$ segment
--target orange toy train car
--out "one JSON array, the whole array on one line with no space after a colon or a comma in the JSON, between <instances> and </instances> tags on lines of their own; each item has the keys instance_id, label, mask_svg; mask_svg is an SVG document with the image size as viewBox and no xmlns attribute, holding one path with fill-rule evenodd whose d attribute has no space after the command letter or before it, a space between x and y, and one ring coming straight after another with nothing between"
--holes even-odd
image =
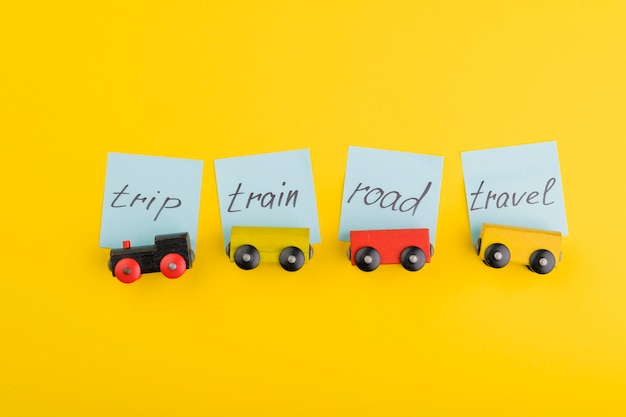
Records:
<instances>
[{"instance_id":1,"label":"orange toy train car","mask_svg":"<svg viewBox=\"0 0 626 417\"><path fill-rule=\"evenodd\" d=\"M560 232L491 224L483 224L481 235L476 244L476 252L486 265L495 268L502 268L512 262L526 265L530 270L539 274L546 274L552 271L561 261L561 244L562 236Z\"/></svg>"}]
</instances>

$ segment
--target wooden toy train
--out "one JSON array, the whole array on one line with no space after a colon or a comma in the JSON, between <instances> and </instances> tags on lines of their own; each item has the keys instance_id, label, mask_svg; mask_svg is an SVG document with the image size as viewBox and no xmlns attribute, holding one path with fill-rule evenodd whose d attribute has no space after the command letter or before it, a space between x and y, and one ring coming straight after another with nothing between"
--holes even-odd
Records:
<instances>
[{"instance_id":1,"label":"wooden toy train","mask_svg":"<svg viewBox=\"0 0 626 417\"><path fill-rule=\"evenodd\" d=\"M348 259L361 270L368 272L375 270L381 264L401 264L407 271L417 271L423 268L425 263L429 263L434 253L434 249L430 242L429 229L425 228L411 229L371 230L354 230L350 232L350 246L348 250Z\"/></svg>"},{"instance_id":2,"label":"wooden toy train","mask_svg":"<svg viewBox=\"0 0 626 417\"><path fill-rule=\"evenodd\" d=\"M230 241L226 247L226 253L230 260L243 270L250 270L256 268L260 262L278 262L284 270L292 272L300 269L313 257L313 249L310 244L308 228L280 227L266 227L232 226Z\"/></svg>"},{"instance_id":3,"label":"wooden toy train","mask_svg":"<svg viewBox=\"0 0 626 417\"><path fill-rule=\"evenodd\" d=\"M493 268L503 268L511 262L525 265L532 271L539 274L546 274L552 271L561 261L561 244L562 236L561 232L491 224L483 224L480 238L476 242L476 252L485 264Z\"/></svg>"},{"instance_id":4,"label":"wooden toy train","mask_svg":"<svg viewBox=\"0 0 626 417\"><path fill-rule=\"evenodd\" d=\"M156 235L154 245L131 247L130 241L123 241L123 248L111 249L108 267L116 278L123 283L132 283L139 279L143 273L161 272L165 276L172 279L180 277L186 270L192 267L195 255L191 247L188 233Z\"/></svg>"},{"instance_id":5,"label":"wooden toy train","mask_svg":"<svg viewBox=\"0 0 626 417\"><path fill-rule=\"evenodd\" d=\"M484 224L475 248L478 255L485 264L493 268L502 268L511 262L523 264L537 274L548 274L561 262L561 232L488 224ZM261 261L278 263L287 271L297 271L313 257L313 249L309 242L309 228L233 226L231 230L231 239L226 248L226 255L241 269L248 270L256 268ZM429 229L354 230L350 232L350 245L347 255L353 265L364 271L372 271L382 264L401 264L407 271L418 271L430 262L435 250L430 242ZM121 248L111 249L108 267L114 276L123 283L132 283L139 279L143 273L159 272L171 279L180 277L188 269L192 267L195 255L191 247L188 233L156 235L154 245L131 247L130 241L124 241Z\"/></svg>"}]
</instances>

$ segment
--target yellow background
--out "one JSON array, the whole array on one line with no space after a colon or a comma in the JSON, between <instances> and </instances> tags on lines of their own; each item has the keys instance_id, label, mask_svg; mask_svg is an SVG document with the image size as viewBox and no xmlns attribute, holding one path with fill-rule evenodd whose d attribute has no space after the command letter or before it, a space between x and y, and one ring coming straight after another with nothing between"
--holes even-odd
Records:
<instances>
[{"instance_id":1,"label":"yellow background","mask_svg":"<svg viewBox=\"0 0 626 417\"><path fill-rule=\"evenodd\" d=\"M154 1L4 2L0 9L0 110L3 274L0 289L0 415L122 416L127 415L176 416L428 416L469 415L483 416L626 415L626 302L624 192L626 137L626 3L622 1L431 1ZM543 141L558 141L570 233L564 242L564 263L549 276L539 277L520 267L491 271L476 258L470 242L460 159L460 151ZM181 279L172 281L152 273L131 286L118 283L107 271L108 251L97 247L107 151L203 159L205 163L196 264ZM445 156L436 257L415 275L389 265L368 275L351 266L345 256L347 244L336 239L347 146L357 145ZM214 158L304 148L311 149L322 235L313 261L297 274L284 273L278 265L262 265L254 271L240 271L223 253L213 167Z\"/></svg>"}]
</instances>

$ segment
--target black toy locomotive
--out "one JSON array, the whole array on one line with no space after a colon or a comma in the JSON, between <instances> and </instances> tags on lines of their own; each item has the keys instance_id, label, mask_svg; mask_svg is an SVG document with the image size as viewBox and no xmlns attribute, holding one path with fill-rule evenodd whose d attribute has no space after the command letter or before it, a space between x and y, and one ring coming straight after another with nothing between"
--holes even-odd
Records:
<instances>
[{"instance_id":1,"label":"black toy locomotive","mask_svg":"<svg viewBox=\"0 0 626 417\"><path fill-rule=\"evenodd\" d=\"M131 247L130 241L124 241L122 248L111 249L108 265L114 276L123 283L131 283L139 279L142 273L160 272L167 277L172 279L180 277L187 269L191 268L195 256L190 244L189 233L179 233L159 235L155 236L155 245Z\"/></svg>"}]
</instances>

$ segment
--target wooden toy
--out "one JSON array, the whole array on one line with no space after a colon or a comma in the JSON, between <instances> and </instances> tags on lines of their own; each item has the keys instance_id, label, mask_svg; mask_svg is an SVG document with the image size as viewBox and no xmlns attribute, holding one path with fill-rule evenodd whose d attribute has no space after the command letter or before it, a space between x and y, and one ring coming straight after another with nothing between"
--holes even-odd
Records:
<instances>
[{"instance_id":1,"label":"wooden toy","mask_svg":"<svg viewBox=\"0 0 626 417\"><path fill-rule=\"evenodd\" d=\"M413 229L369 230L358 230L350 232L350 246L348 250L348 256L352 264L367 272L375 270L381 264L400 264L409 271L418 271L429 262L434 253L434 249L430 242L429 229L425 228Z\"/></svg>"},{"instance_id":2,"label":"wooden toy","mask_svg":"<svg viewBox=\"0 0 626 417\"><path fill-rule=\"evenodd\" d=\"M187 269L191 268L195 255L190 245L189 236L187 232L181 233L156 235L154 245L131 247L130 241L123 241L123 248L111 249L108 267L116 278L124 283L132 283L139 279L143 273L160 272L168 278L174 279L180 277Z\"/></svg>"},{"instance_id":3,"label":"wooden toy","mask_svg":"<svg viewBox=\"0 0 626 417\"><path fill-rule=\"evenodd\" d=\"M491 224L483 224L481 234L476 244L476 252L486 265L495 268L501 268L512 262L526 265L530 270L539 274L546 274L552 271L561 261L561 244L562 236L560 232L526 228Z\"/></svg>"},{"instance_id":4,"label":"wooden toy","mask_svg":"<svg viewBox=\"0 0 626 417\"><path fill-rule=\"evenodd\" d=\"M231 238L229 243L226 247L226 253L232 262L244 270L249 270L257 267L260 262L278 262L287 271L297 271L313 257L313 250L310 244L308 228L271 227L232 226L231 231Z\"/></svg>"}]
</instances>

